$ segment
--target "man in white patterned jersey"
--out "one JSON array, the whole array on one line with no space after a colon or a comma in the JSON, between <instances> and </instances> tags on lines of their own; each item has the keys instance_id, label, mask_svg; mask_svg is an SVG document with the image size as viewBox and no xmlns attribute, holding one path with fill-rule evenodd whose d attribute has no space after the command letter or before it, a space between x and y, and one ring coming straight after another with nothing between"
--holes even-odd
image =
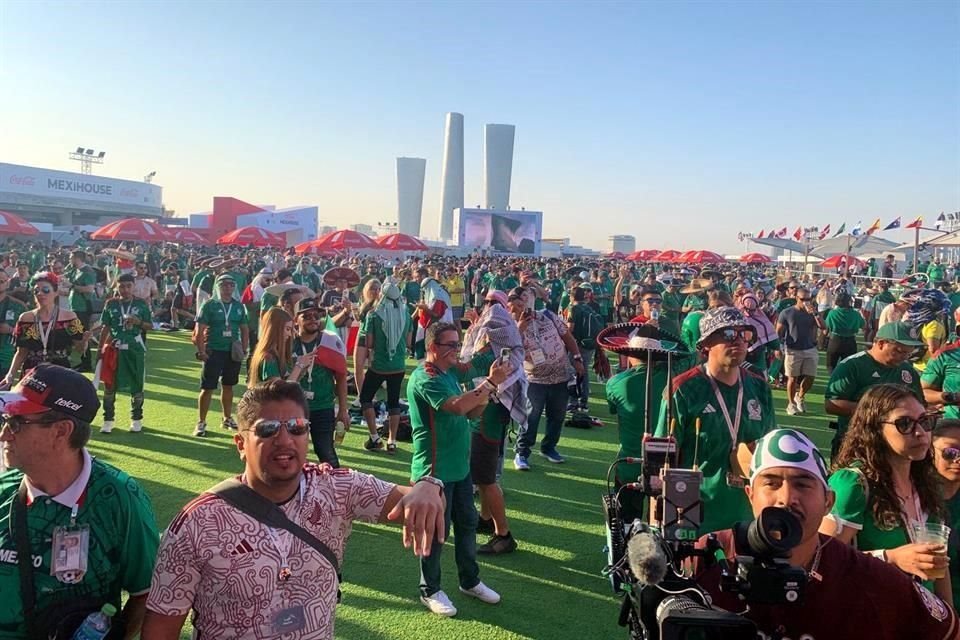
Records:
<instances>
[{"instance_id":1,"label":"man in white patterned jersey","mask_svg":"<svg viewBox=\"0 0 960 640\"><path fill-rule=\"evenodd\" d=\"M247 493L247 487L275 514L271 502L301 531L296 535L285 527L275 529L229 502L219 486L188 503L171 523L162 541L153 577L142 634L143 640L178 639L187 614L194 611L193 626L204 640L282 638L332 639L339 583L338 573L353 520L404 522L403 542L418 555L429 555L434 533L443 544L445 504L441 488L427 479L408 487L396 486L365 474L324 464L305 464L309 439L306 401L300 385L274 378L247 391L238 406L239 432L233 437L246 468L233 487ZM314 538L313 545L304 541L303 531Z\"/></svg>"}]
</instances>

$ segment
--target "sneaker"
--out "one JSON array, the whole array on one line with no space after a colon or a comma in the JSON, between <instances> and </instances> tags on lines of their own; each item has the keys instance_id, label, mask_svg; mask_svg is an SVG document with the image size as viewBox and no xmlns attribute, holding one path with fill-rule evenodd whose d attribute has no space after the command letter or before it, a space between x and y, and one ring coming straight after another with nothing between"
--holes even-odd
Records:
<instances>
[{"instance_id":1,"label":"sneaker","mask_svg":"<svg viewBox=\"0 0 960 640\"><path fill-rule=\"evenodd\" d=\"M487 534L491 535L495 534L495 527L493 519L485 519L481 517L478 517L478 523L475 531L479 534Z\"/></svg>"},{"instance_id":2,"label":"sneaker","mask_svg":"<svg viewBox=\"0 0 960 640\"><path fill-rule=\"evenodd\" d=\"M457 610L445 593L441 590L429 596L425 596L421 595L420 600L431 612L444 617L452 617L457 614Z\"/></svg>"},{"instance_id":3,"label":"sneaker","mask_svg":"<svg viewBox=\"0 0 960 640\"><path fill-rule=\"evenodd\" d=\"M530 467L528 462L528 458L519 454L517 454L514 459L514 466L516 470L521 471L529 471Z\"/></svg>"},{"instance_id":4,"label":"sneaker","mask_svg":"<svg viewBox=\"0 0 960 640\"><path fill-rule=\"evenodd\" d=\"M378 438L375 443L372 438L368 437L367 441L365 442L364 447L367 451L379 450L384 448L384 443L382 438Z\"/></svg>"},{"instance_id":5,"label":"sneaker","mask_svg":"<svg viewBox=\"0 0 960 640\"><path fill-rule=\"evenodd\" d=\"M463 589L461 586L460 591L464 594L476 598L486 603L491 604L499 603L501 599L500 595L481 582L471 589Z\"/></svg>"},{"instance_id":6,"label":"sneaker","mask_svg":"<svg viewBox=\"0 0 960 640\"><path fill-rule=\"evenodd\" d=\"M202 421L198 421L195 429L194 436L199 437L204 437L207 435L206 430L207 427L206 422L201 420Z\"/></svg>"},{"instance_id":7,"label":"sneaker","mask_svg":"<svg viewBox=\"0 0 960 640\"><path fill-rule=\"evenodd\" d=\"M236 431L238 428L237 424L232 417L224 417L221 423L221 427L225 429Z\"/></svg>"},{"instance_id":8,"label":"sneaker","mask_svg":"<svg viewBox=\"0 0 960 640\"><path fill-rule=\"evenodd\" d=\"M806 410L804 397L798 394L795 398L794 403L797 409L797 412L801 414L806 413Z\"/></svg>"},{"instance_id":9,"label":"sneaker","mask_svg":"<svg viewBox=\"0 0 960 640\"><path fill-rule=\"evenodd\" d=\"M510 553L516 550L517 544L511 533L509 531L506 536L493 535L488 542L477 547L477 554L494 555Z\"/></svg>"},{"instance_id":10,"label":"sneaker","mask_svg":"<svg viewBox=\"0 0 960 640\"><path fill-rule=\"evenodd\" d=\"M386 452L391 455L395 455L397 451L397 444L395 443L387 443L386 448Z\"/></svg>"},{"instance_id":11,"label":"sneaker","mask_svg":"<svg viewBox=\"0 0 960 640\"><path fill-rule=\"evenodd\" d=\"M100 433L107 434L111 433L115 425L114 420L105 420L100 430Z\"/></svg>"},{"instance_id":12,"label":"sneaker","mask_svg":"<svg viewBox=\"0 0 960 640\"><path fill-rule=\"evenodd\" d=\"M565 460L555 449L550 451L541 451L540 455L545 458L550 462L556 464L561 464L565 462Z\"/></svg>"},{"instance_id":13,"label":"sneaker","mask_svg":"<svg viewBox=\"0 0 960 640\"><path fill-rule=\"evenodd\" d=\"M794 416L798 414L798 411L795 405L792 402L787 405L786 409L786 413L789 415Z\"/></svg>"},{"instance_id":14,"label":"sneaker","mask_svg":"<svg viewBox=\"0 0 960 640\"><path fill-rule=\"evenodd\" d=\"M142 420L133 420L130 427L130 432L138 433L142 431Z\"/></svg>"}]
</instances>

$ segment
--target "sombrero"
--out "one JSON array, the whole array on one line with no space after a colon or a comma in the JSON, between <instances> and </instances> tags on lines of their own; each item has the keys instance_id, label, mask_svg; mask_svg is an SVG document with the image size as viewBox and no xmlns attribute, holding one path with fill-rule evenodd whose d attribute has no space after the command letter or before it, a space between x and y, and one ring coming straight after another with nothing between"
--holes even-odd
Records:
<instances>
[{"instance_id":1,"label":"sombrero","mask_svg":"<svg viewBox=\"0 0 960 640\"><path fill-rule=\"evenodd\" d=\"M101 251L105 254L113 256L125 260L132 261L136 259L136 255L131 252L119 249L110 248L106 248Z\"/></svg>"},{"instance_id":2,"label":"sombrero","mask_svg":"<svg viewBox=\"0 0 960 640\"><path fill-rule=\"evenodd\" d=\"M314 297L315 293L309 288L305 286L292 283L286 283L284 284L274 284L264 289L264 292L276 297L279 298L289 289L299 289L305 297Z\"/></svg>"},{"instance_id":3,"label":"sombrero","mask_svg":"<svg viewBox=\"0 0 960 640\"><path fill-rule=\"evenodd\" d=\"M579 265L568 268L564 272L564 277L571 278L580 274L580 272L589 270L587 266Z\"/></svg>"},{"instance_id":4,"label":"sombrero","mask_svg":"<svg viewBox=\"0 0 960 640\"><path fill-rule=\"evenodd\" d=\"M328 287L335 287L338 281L345 280L348 287L356 287L360 282L360 276L352 269L345 267L335 267L325 272L322 278L324 284Z\"/></svg>"},{"instance_id":5,"label":"sombrero","mask_svg":"<svg viewBox=\"0 0 960 640\"><path fill-rule=\"evenodd\" d=\"M240 260L239 258L232 258L228 259L216 259L207 264L208 267L214 269L219 269L230 268L239 264Z\"/></svg>"},{"instance_id":6,"label":"sombrero","mask_svg":"<svg viewBox=\"0 0 960 640\"><path fill-rule=\"evenodd\" d=\"M722 273L714 269L703 269L700 273L700 277L707 279L714 277L719 278L723 278L724 276Z\"/></svg>"},{"instance_id":7,"label":"sombrero","mask_svg":"<svg viewBox=\"0 0 960 640\"><path fill-rule=\"evenodd\" d=\"M689 283L686 287L680 290L680 294L697 294L704 293L713 288L713 284L711 280L702 278L696 278Z\"/></svg>"},{"instance_id":8,"label":"sombrero","mask_svg":"<svg viewBox=\"0 0 960 640\"><path fill-rule=\"evenodd\" d=\"M666 361L668 354L677 357L685 357L691 355L683 349L681 340L677 337L652 325L633 322L628 322L608 326L599 333L596 339L597 344L604 349L625 356L640 358L652 357L653 361Z\"/></svg>"}]
</instances>

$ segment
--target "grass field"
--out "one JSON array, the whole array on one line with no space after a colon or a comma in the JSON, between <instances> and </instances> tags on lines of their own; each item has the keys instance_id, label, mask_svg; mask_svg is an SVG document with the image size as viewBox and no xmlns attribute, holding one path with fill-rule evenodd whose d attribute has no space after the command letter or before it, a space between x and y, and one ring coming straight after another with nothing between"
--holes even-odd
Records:
<instances>
[{"instance_id":1,"label":"grass field","mask_svg":"<svg viewBox=\"0 0 960 640\"><path fill-rule=\"evenodd\" d=\"M416 558L401 546L398 527L355 524L344 562L344 599L337 612L336 637L351 640L541 639L626 638L626 632L616 624L620 604L600 572L605 564L603 523L600 500L607 468L615 455L617 434L606 407L601 384L593 384L592 414L602 417L608 426L587 430L566 429L558 447L568 463L554 466L535 455L531 459L533 471L520 474L508 462L503 481L511 528L520 545L515 553L490 559L480 558L482 580L502 594L503 602L493 607L459 595L452 545L444 553L444 587L459 610L457 618L443 619L428 613L416 599L419 574ZM141 482L151 497L161 530L194 495L243 469L229 433L219 428L219 402L216 398L210 412L208 438L201 439L191 436L197 417L196 400L200 370L186 332L175 334L150 334L144 432L129 434L127 398L118 398L117 427L111 435L101 435L95 427L90 449L97 456L123 469ZM409 444L401 443L397 456L363 451L365 428L354 428L339 451L342 464L397 483L407 483L410 459ZM775 391L779 425L801 426L822 448L827 448L831 434L821 408L826 372L822 370L807 406L814 416L786 417L784 392Z\"/></svg>"}]
</instances>

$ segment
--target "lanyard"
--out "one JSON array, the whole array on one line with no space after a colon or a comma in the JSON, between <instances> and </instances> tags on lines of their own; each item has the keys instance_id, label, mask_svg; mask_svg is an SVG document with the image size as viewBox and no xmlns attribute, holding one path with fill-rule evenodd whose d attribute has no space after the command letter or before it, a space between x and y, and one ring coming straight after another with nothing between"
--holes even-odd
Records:
<instances>
[{"instance_id":1,"label":"lanyard","mask_svg":"<svg viewBox=\"0 0 960 640\"><path fill-rule=\"evenodd\" d=\"M122 302L119 303L120 309L124 320L129 315L131 310L133 306L133 300L124 308Z\"/></svg>"},{"instance_id":2,"label":"lanyard","mask_svg":"<svg viewBox=\"0 0 960 640\"><path fill-rule=\"evenodd\" d=\"M316 339L314 342L313 349L308 349L306 345L303 341L298 339L302 352L296 348L295 351L299 357L308 353L316 349ZM312 384L312 371L315 363L315 359L311 359L310 363L307 369L307 378L308 384Z\"/></svg>"},{"instance_id":3,"label":"lanyard","mask_svg":"<svg viewBox=\"0 0 960 640\"><path fill-rule=\"evenodd\" d=\"M224 313L225 319L225 325L226 329L230 329L230 315L232 312L233 302L230 303L229 306L223 304L222 299L219 302Z\"/></svg>"},{"instance_id":4,"label":"lanyard","mask_svg":"<svg viewBox=\"0 0 960 640\"><path fill-rule=\"evenodd\" d=\"M47 326L46 332L44 332L42 320L40 320L39 307L36 313L36 319L38 330L40 336L43 349L43 358L46 360L48 348L49 337L57 320L59 311L59 305L55 305L52 317Z\"/></svg>"},{"instance_id":5,"label":"lanyard","mask_svg":"<svg viewBox=\"0 0 960 640\"><path fill-rule=\"evenodd\" d=\"M912 488L911 497L915 508L916 520L910 518L904 507L901 507L901 515L906 531L908 538L911 543L915 543L912 527L912 523L917 522L924 525L928 519L927 514L923 512L918 493L915 488Z\"/></svg>"},{"instance_id":6,"label":"lanyard","mask_svg":"<svg viewBox=\"0 0 960 640\"><path fill-rule=\"evenodd\" d=\"M284 536L282 531L267 527L266 530L271 541L279 555L281 567L277 577L282 582L288 581L292 574L289 564L289 557L291 542L291 536ZM305 491L305 480L303 475L301 474L298 493L298 503L294 514L298 514L302 505Z\"/></svg>"},{"instance_id":7,"label":"lanyard","mask_svg":"<svg viewBox=\"0 0 960 640\"><path fill-rule=\"evenodd\" d=\"M734 420L732 421L727 407L715 379L705 369L704 370L713 390L720 409L728 428L731 438L731 452L736 450L737 446L737 440L742 414L743 388L742 374L738 368L738 393Z\"/></svg>"}]
</instances>

